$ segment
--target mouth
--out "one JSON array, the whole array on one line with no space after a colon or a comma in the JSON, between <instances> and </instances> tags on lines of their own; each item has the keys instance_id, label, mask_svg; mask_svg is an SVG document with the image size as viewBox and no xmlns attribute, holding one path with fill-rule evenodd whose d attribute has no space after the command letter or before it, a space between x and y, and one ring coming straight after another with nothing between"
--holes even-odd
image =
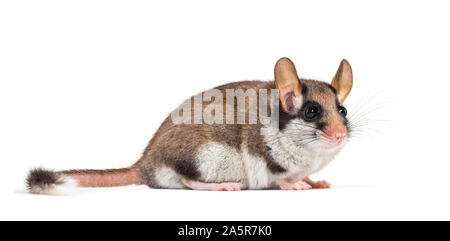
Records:
<instances>
[{"instance_id":1,"label":"mouth","mask_svg":"<svg viewBox=\"0 0 450 241\"><path fill-rule=\"evenodd\" d=\"M339 148L343 146L345 143L347 139L348 138L337 140L332 140L329 138L325 137L321 137L319 142L317 142L315 146L319 149L323 150L327 150L331 151Z\"/></svg>"}]
</instances>

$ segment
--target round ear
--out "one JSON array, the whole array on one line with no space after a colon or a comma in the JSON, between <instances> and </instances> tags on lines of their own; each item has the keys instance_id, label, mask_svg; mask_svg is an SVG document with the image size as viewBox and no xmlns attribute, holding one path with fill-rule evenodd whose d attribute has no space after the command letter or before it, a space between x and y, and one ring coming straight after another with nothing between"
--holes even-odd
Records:
<instances>
[{"instance_id":1,"label":"round ear","mask_svg":"<svg viewBox=\"0 0 450 241\"><path fill-rule=\"evenodd\" d=\"M340 102L342 104L350 92L352 88L353 82L353 76L351 67L348 61L344 59L343 59L340 64L339 68L336 73L331 83L331 85L335 88L337 92L337 96Z\"/></svg>"},{"instance_id":2,"label":"round ear","mask_svg":"<svg viewBox=\"0 0 450 241\"><path fill-rule=\"evenodd\" d=\"M294 113L298 111L295 102L295 98L301 94L301 86L298 78L297 73L295 66L292 61L288 58L282 58L278 60L275 66L275 82L276 86L279 90L279 96L283 109L288 113Z\"/></svg>"}]
</instances>

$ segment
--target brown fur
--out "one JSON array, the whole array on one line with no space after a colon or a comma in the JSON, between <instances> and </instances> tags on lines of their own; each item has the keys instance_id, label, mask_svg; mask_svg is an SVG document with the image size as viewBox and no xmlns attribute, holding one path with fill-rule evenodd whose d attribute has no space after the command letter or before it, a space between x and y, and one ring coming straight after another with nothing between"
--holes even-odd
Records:
<instances>
[{"instance_id":1,"label":"brown fur","mask_svg":"<svg viewBox=\"0 0 450 241\"><path fill-rule=\"evenodd\" d=\"M195 180L199 180L200 175L197 171L194 160L202 145L212 141L225 144L239 150L241 149L241 144L246 143L250 155L263 157L270 171L275 174L287 171L278 165L268 153L269 150L265 143L260 131L262 126L260 123L256 124L217 124L210 125L204 124L183 124L177 125L173 124L169 115L162 124L150 142L141 158L135 165L141 172L144 179L143 182L152 187L158 187L154 179L154 174L163 167L167 167L171 168L181 175L189 179ZM333 110L332 113L336 113L336 94L328 87L326 83L313 80L301 79L300 82L308 89L305 98L317 100L328 110ZM234 82L214 88L222 91L224 98L224 105L223 119L225 123L225 115L226 111L225 94L225 89L255 89L259 99L259 89L267 89L269 98L271 89L276 89L274 82L251 81L244 81L242 82ZM235 97L234 108L236 117L237 102ZM333 119L341 118L332 114L328 118ZM211 102L203 102L204 109ZM284 110L280 109L280 113Z\"/></svg>"},{"instance_id":2,"label":"brown fur","mask_svg":"<svg viewBox=\"0 0 450 241\"><path fill-rule=\"evenodd\" d=\"M196 171L194 160L201 146L211 141L225 144L239 150L241 149L241 144L245 139L246 143L249 138L255 139L255 143L259 143L264 149L266 147L260 135L259 136L261 125L218 124L209 125L205 124L185 124L175 125L168 116L157 131L145 150L142 157L135 165L141 172L145 183L152 187L158 187L154 179L155 171L159 170L163 167L170 167L178 173L183 176L196 181L200 176ZM222 91L224 111L223 122L225 123L226 103L225 96L226 96L225 89L241 89L245 90L253 88L258 92L259 89L275 89L274 82L250 81L244 81L242 82L234 82L214 88ZM252 145L251 150L252 153L260 153L259 145ZM234 105L235 115L236 118L237 102L235 97ZM203 102L203 110L206 106L212 102ZM257 139L252 137L258 132ZM267 95L270 97L270 90ZM248 102L246 107L248 108Z\"/></svg>"},{"instance_id":3,"label":"brown fur","mask_svg":"<svg viewBox=\"0 0 450 241\"><path fill-rule=\"evenodd\" d=\"M39 171L32 172L28 179L30 183L55 183L58 175L67 175L76 179L80 187L97 187L118 186L134 184L146 184L151 187L158 188L154 175L164 167L170 168L187 179L202 181L195 162L195 158L201 146L211 141L224 144L240 151L242 142L246 145L250 155L263 157L269 170L275 175L286 171L283 167L279 166L269 153L270 149L266 146L265 141L261 133L262 124L258 122L257 124L186 124L175 125L169 116L163 122L149 143L140 159L130 168L100 170L67 170L54 173ZM335 122L341 117L336 114L335 93L326 83L312 80L300 79L303 86L305 99L314 99L323 105L328 111L327 122ZM223 106L223 119L224 123L226 110L225 89L255 90L259 101L259 89L267 89L268 106L270 106L271 89L276 89L275 82L249 81L231 83L217 87L222 93L224 97ZM236 118L237 101L235 96L234 107ZM279 114L286 114L280 105ZM203 102L204 108L212 102ZM248 99L246 105L246 112L248 116ZM272 114L269 107L268 115ZM247 116L246 123L249 121Z\"/></svg>"},{"instance_id":4,"label":"brown fur","mask_svg":"<svg viewBox=\"0 0 450 241\"><path fill-rule=\"evenodd\" d=\"M164 168L170 168L183 177L191 180L202 181L196 162L197 155L204 144L211 142L221 143L240 151L242 144L246 146L250 155L262 157L270 171L275 175L283 173L287 171L276 162L276 158L270 155L270 148L266 145L265 140L261 133L262 124L237 124L237 97L234 98L234 124L226 124L226 112L227 108L226 97L226 89L234 90L241 89L245 91L251 89L255 89L257 101L259 101L259 90L263 89L267 90L268 106L270 106L271 90L279 88L282 93L279 101L280 127L293 118L298 118L298 109L294 110L294 103L288 103L292 94L296 96L303 95L304 100L313 100L317 102L325 109L324 124L325 133L329 126L342 125L342 117L338 113L336 103L339 104L336 93L341 94L341 102L347 96L352 84L351 69L347 62L343 61L333 81L332 86L326 83L317 81L297 78L295 68L290 60L283 58L277 64L281 69L275 71L276 82L250 81L234 82L214 88L222 92L223 100L223 114L222 119L224 124L181 124L177 125L173 123L170 116L165 119L149 143L140 159L132 166L128 168L101 170L72 170L56 172L41 170L32 171L27 181L32 184L39 184L56 183L58 175L67 175L76 179L81 187L117 186L135 184L145 184L151 187L159 188L155 178L158 172ZM248 123L249 102L247 98L245 103L246 123ZM203 101L203 111L213 101ZM259 104L257 103L257 113L259 113ZM272 115L269 107L268 115ZM350 75L346 72L350 68ZM192 117L195 108L192 108Z\"/></svg>"}]
</instances>

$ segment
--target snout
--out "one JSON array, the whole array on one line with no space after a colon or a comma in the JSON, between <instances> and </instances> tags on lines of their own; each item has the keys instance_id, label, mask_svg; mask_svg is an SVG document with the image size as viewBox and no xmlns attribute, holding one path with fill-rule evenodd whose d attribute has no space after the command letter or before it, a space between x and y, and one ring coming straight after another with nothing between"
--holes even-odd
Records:
<instances>
[{"instance_id":1,"label":"snout","mask_svg":"<svg viewBox=\"0 0 450 241\"><path fill-rule=\"evenodd\" d=\"M341 124L342 125L336 125L328 127L325 132L325 137L330 144L335 145L339 145L346 139L347 135L347 131L346 127Z\"/></svg>"},{"instance_id":2,"label":"snout","mask_svg":"<svg viewBox=\"0 0 450 241\"><path fill-rule=\"evenodd\" d=\"M333 134L332 135L330 139L329 137L330 141L331 142L337 144L341 144L346 137L346 133L338 132Z\"/></svg>"}]
</instances>

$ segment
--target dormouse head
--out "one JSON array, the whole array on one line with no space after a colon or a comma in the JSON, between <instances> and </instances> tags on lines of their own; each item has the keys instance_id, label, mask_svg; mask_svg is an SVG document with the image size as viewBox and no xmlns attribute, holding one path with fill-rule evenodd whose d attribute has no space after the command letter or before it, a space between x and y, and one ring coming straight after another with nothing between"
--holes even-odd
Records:
<instances>
[{"instance_id":1,"label":"dormouse head","mask_svg":"<svg viewBox=\"0 0 450 241\"><path fill-rule=\"evenodd\" d=\"M296 145L300 145L316 151L331 151L342 147L348 138L349 134L348 121L346 117L347 111L343 104L344 101L352 89L353 79L351 66L347 60L342 60L336 74L330 84L325 82L298 78L297 72L295 67L291 60L287 58L282 58L276 63L275 70L275 82L276 86L279 90L280 104L279 129L282 135L286 137Z\"/></svg>"}]
</instances>

